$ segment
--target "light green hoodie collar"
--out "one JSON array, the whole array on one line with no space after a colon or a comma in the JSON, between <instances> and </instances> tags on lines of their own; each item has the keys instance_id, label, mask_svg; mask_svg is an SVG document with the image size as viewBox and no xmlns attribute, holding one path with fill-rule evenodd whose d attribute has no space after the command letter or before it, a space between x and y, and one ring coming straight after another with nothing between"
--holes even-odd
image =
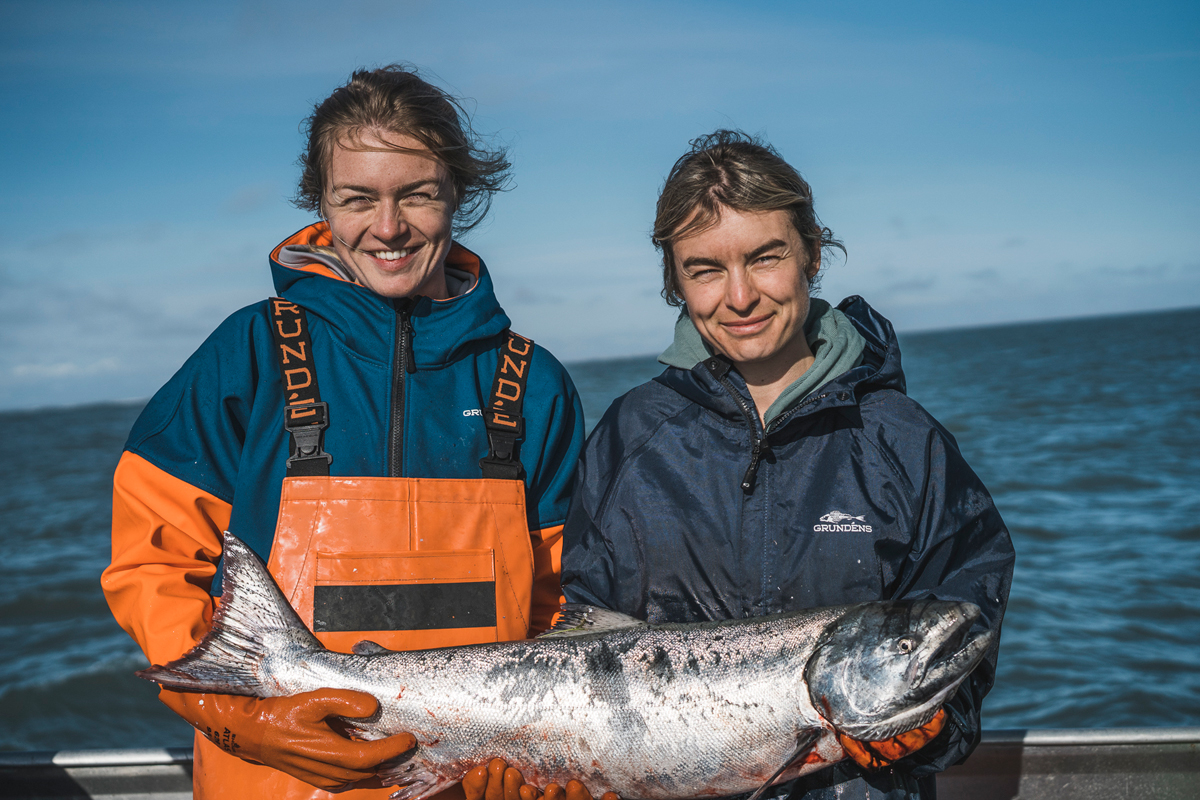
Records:
<instances>
[{"instance_id":1,"label":"light green hoodie collar","mask_svg":"<svg viewBox=\"0 0 1200 800\"><path fill-rule=\"evenodd\" d=\"M809 312L804 325L806 340L815 357L815 361L803 375L785 389L764 414L764 419L767 424L817 389L861 363L866 342L846 315L821 299L815 298L810 301ZM676 322L673 343L657 359L665 365L689 370L715 353L698 333L684 308Z\"/></svg>"}]
</instances>

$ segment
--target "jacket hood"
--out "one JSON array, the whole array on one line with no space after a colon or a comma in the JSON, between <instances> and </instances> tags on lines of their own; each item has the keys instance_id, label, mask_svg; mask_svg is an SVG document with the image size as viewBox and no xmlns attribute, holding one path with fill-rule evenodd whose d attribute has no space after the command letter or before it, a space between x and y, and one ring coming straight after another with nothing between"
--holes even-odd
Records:
<instances>
[{"instance_id":1,"label":"jacket hood","mask_svg":"<svg viewBox=\"0 0 1200 800\"><path fill-rule=\"evenodd\" d=\"M473 278L465 292L443 301L424 297L394 300L377 295L369 289L350 280L318 250L306 258L304 248L327 248L333 243L328 224L322 221L304 228L281 242L270 255L273 282L279 295L326 319L340 334L343 342L360 356L385 365L390 359L398 310L411 303L412 343L417 368L438 368L451 362L455 353L477 341L493 338L512 324L497 301L488 269L477 255L455 242L445 260L447 269Z\"/></svg>"},{"instance_id":2,"label":"jacket hood","mask_svg":"<svg viewBox=\"0 0 1200 800\"><path fill-rule=\"evenodd\" d=\"M790 418L828 407L852 405L869 389L889 388L904 393L905 381L901 365L899 347L892 324L859 296L850 296L833 309L825 300L813 298L805 325L806 336L811 346L817 345L818 356L822 343L835 345L826 349L829 355L823 364L820 357L811 369L780 396L765 415L768 427L781 418ZM669 366L656 380L688 398L732 420L743 422L743 412L714 376L708 365L717 359L686 316L682 315L676 324L676 341L658 359ZM738 391L749 397L745 383L734 369L727 374Z\"/></svg>"}]
</instances>

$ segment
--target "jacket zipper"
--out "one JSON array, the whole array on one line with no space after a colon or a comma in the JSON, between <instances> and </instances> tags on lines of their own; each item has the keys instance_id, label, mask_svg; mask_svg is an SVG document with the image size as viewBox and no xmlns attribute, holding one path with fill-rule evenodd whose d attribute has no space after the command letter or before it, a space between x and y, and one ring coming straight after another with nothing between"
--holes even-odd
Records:
<instances>
[{"instance_id":1,"label":"jacket zipper","mask_svg":"<svg viewBox=\"0 0 1200 800\"><path fill-rule=\"evenodd\" d=\"M771 432L778 429L785 422L804 408L828 396L829 392L809 397L798 405L773 420L769 428L764 428L763 434L759 436L757 414L750 409L741 395L726 377L731 365L717 358L711 358L704 363L717 381L721 384L734 400L746 419L751 431L751 452L750 463L744 475L741 485L743 492L748 495L752 492L761 458L770 451L770 444L766 441Z\"/></svg>"},{"instance_id":2,"label":"jacket zipper","mask_svg":"<svg viewBox=\"0 0 1200 800\"><path fill-rule=\"evenodd\" d=\"M404 422L405 408L405 375L416 372L415 359L413 352L413 330L411 321L412 301L407 297L396 302L397 323L395 327L395 351L392 373L393 378L389 446L388 473L389 477L401 477L403 468Z\"/></svg>"},{"instance_id":3,"label":"jacket zipper","mask_svg":"<svg viewBox=\"0 0 1200 800\"><path fill-rule=\"evenodd\" d=\"M756 413L751 410L741 395L725 376L731 366L716 357L704 362L716 380L721 384L734 400L746 419L751 433L751 451L750 462L741 483L742 492L747 495L753 492L754 484L761 459L770 449L764 435L759 436L758 418Z\"/></svg>"},{"instance_id":4,"label":"jacket zipper","mask_svg":"<svg viewBox=\"0 0 1200 800\"><path fill-rule=\"evenodd\" d=\"M769 427L767 434L773 432L779 428L789 419L797 414L807 406L812 404L829 396L829 392L809 397L793 408L775 418Z\"/></svg>"}]
</instances>

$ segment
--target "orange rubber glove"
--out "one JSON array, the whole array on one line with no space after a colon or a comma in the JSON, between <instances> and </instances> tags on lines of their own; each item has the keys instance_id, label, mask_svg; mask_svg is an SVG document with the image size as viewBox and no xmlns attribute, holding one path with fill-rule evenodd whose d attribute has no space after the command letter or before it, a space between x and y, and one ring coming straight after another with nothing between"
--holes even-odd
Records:
<instances>
[{"instance_id":1,"label":"orange rubber glove","mask_svg":"<svg viewBox=\"0 0 1200 800\"><path fill-rule=\"evenodd\" d=\"M378 701L368 694L347 690L326 689L287 697L259 698L228 695L175 692L164 689L160 692L160 700L192 725L222 750L249 761L275 768L311 785L329 791L337 791L352 783L374 777L378 765L416 747L416 738L406 733L375 741L352 740L335 731L326 720L331 717L361 718L370 716L378 710Z\"/></svg>"},{"instance_id":2,"label":"orange rubber glove","mask_svg":"<svg viewBox=\"0 0 1200 800\"><path fill-rule=\"evenodd\" d=\"M888 765L918 750L938 735L945 724L945 711L940 709L926 725L883 741L864 741L856 740L839 733L838 738L843 748L852 759L865 769L874 770Z\"/></svg>"},{"instance_id":3,"label":"orange rubber glove","mask_svg":"<svg viewBox=\"0 0 1200 800\"><path fill-rule=\"evenodd\" d=\"M525 782L521 771L508 766L504 760L496 758L485 764L470 770L461 781L467 800L595 800L579 780L568 781L565 788L553 783L548 785L543 793ZM602 795L601 800L619 800L617 793L607 792Z\"/></svg>"}]
</instances>

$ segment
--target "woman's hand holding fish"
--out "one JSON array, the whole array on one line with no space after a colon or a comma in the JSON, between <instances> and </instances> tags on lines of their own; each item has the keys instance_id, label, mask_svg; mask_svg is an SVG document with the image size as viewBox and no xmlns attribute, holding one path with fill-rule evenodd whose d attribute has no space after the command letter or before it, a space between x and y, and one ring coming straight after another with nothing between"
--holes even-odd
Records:
<instances>
[{"instance_id":1,"label":"woman's hand holding fish","mask_svg":"<svg viewBox=\"0 0 1200 800\"><path fill-rule=\"evenodd\" d=\"M870 770L878 769L915 752L924 746L938 735L944 726L946 714L944 710L939 710L933 718L923 726L883 741L864 741L856 740L842 734L838 735L840 743L849 756L861 766Z\"/></svg>"},{"instance_id":2,"label":"woman's hand holding fish","mask_svg":"<svg viewBox=\"0 0 1200 800\"><path fill-rule=\"evenodd\" d=\"M181 693L164 689L159 696L162 701L223 750L246 760L275 768L309 784L328 791L340 790L352 783L374 778L377 765L415 748L416 742L412 734L402 733L377 741L350 740L331 728L327 721L331 717L361 718L370 716L378 710L378 701L369 694L340 689L327 689L286 697L260 698L214 694Z\"/></svg>"},{"instance_id":3,"label":"woman's hand holding fish","mask_svg":"<svg viewBox=\"0 0 1200 800\"><path fill-rule=\"evenodd\" d=\"M553 783L546 786L544 792L540 792L534 787L526 783L520 771L507 765L503 759L495 758L486 765L481 765L470 771L463 777L462 784L467 800L595 800L580 780L569 780L565 787ZM606 791L599 800L619 800L618 794Z\"/></svg>"}]
</instances>

